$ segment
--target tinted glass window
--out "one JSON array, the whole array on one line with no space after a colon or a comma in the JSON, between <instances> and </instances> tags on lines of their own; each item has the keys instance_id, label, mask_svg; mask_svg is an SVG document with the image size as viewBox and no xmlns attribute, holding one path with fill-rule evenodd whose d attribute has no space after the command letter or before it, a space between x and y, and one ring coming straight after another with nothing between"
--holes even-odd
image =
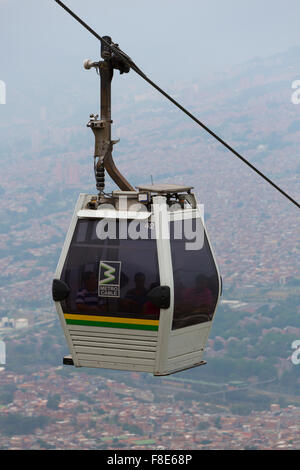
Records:
<instances>
[{"instance_id":1,"label":"tinted glass window","mask_svg":"<svg viewBox=\"0 0 300 470\"><path fill-rule=\"evenodd\" d=\"M217 271L203 226L200 219L195 219L186 225L181 221L170 222L170 227L171 249L173 266L174 284L174 316L172 329L177 329L212 320L218 298L219 288L219 281ZM197 239L192 237L197 232Z\"/></svg>"},{"instance_id":2,"label":"tinted glass window","mask_svg":"<svg viewBox=\"0 0 300 470\"><path fill-rule=\"evenodd\" d=\"M159 275L156 244L156 240L152 240L150 232L148 239L119 239L120 226L128 221L116 222L116 239L99 239L99 220L79 220L76 227L62 273L61 279L71 288L71 292L67 300L62 302L63 313L71 313L95 315L158 319L160 310L150 302L147 297L149 290L159 284Z\"/></svg>"}]
</instances>

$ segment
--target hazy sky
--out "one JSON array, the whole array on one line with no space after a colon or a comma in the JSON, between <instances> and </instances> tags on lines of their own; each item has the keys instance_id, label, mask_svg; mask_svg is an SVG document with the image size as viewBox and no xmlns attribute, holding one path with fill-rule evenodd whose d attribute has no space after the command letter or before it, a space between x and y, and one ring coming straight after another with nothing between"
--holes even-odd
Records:
<instances>
[{"instance_id":1,"label":"hazy sky","mask_svg":"<svg viewBox=\"0 0 300 470\"><path fill-rule=\"evenodd\" d=\"M244 62L254 57L271 55L294 45L300 45L300 0L151 0L116 0L112 1L98 0L66 0L66 4L81 16L101 35L110 34L117 43L152 77L166 83L169 79L199 78L203 72L215 69L221 70L227 65ZM98 51L98 42L58 6L54 0L0 0L0 30L1 48L0 79L9 79L17 74L26 81L35 74L39 75L39 68L53 80L69 67L74 70L82 65L82 60L88 57L96 58Z\"/></svg>"},{"instance_id":2,"label":"hazy sky","mask_svg":"<svg viewBox=\"0 0 300 470\"><path fill-rule=\"evenodd\" d=\"M67 5L86 21L101 35L110 35L147 75L168 91L172 92L170 83L180 81L199 81L214 71L222 71L229 66L249 61L255 57L269 56L300 44L300 0L151 0L112 0L65 0ZM99 58L99 42L69 15L53 0L0 0L0 80L5 81L7 92L7 106L0 106L0 122L7 123L17 115L20 120L39 119L39 110L43 105L48 109L48 116L54 117L77 96L81 104L81 115L88 115L93 108L92 103L98 101L99 85L94 71L85 71L82 66L84 59L89 58L95 60ZM113 99L118 99L117 91L123 95L130 89L138 87L143 92L149 90L149 86L133 73L114 80Z\"/></svg>"}]
</instances>

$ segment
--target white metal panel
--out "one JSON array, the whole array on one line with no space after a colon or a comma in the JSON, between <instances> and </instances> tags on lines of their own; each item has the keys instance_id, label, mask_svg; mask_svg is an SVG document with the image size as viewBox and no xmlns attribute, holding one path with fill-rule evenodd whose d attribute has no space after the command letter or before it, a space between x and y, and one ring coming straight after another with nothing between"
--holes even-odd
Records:
<instances>
[{"instance_id":1,"label":"white metal panel","mask_svg":"<svg viewBox=\"0 0 300 470\"><path fill-rule=\"evenodd\" d=\"M77 201L70 224L61 253L54 276L56 279L60 279L63 268L68 252L72 239L76 227L77 219L77 212L82 206L86 198L86 194L80 194ZM73 345L68 330L64 317L60 302L55 302L56 309L58 314L63 331L66 338L67 344L75 366L79 365Z\"/></svg>"},{"instance_id":2,"label":"white metal panel","mask_svg":"<svg viewBox=\"0 0 300 470\"><path fill-rule=\"evenodd\" d=\"M193 367L196 365L200 365L202 361L203 353L203 351L200 351L196 352L184 355L174 358L168 362L168 372L171 373L188 368Z\"/></svg>"},{"instance_id":3,"label":"white metal panel","mask_svg":"<svg viewBox=\"0 0 300 470\"><path fill-rule=\"evenodd\" d=\"M116 356L114 357L110 355L106 356L93 354L83 353L79 353L78 356L79 361L81 364L81 361L86 360L94 361L103 363L108 362L113 362L125 364L134 364L152 366L152 372L153 370L154 360L149 358L140 358L136 357L132 358L133 357Z\"/></svg>"},{"instance_id":4,"label":"white metal panel","mask_svg":"<svg viewBox=\"0 0 300 470\"><path fill-rule=\"evenodd\" d=\"M102 367L109 368L106 363L115 364L112 368L126 370L126 363L128 370L136 370L148 372L153 372L157 345L157 332L123 329L109 328L81 325L68 325L70 337L77 356L79 365L83 366L88 362L93 361L93 367Z\"/></svg>"},{"instance_id":5,"label":"white metal panel","mask_svg":"<svg viewBox=\"0 0 300 470\"><path fill-rule=\"evenodd\" d=\"M113 348L115 344L118 344L121 349L122 345L135 349L142 347L146 349L147 348L155 350L156 346L156 342L152 342L144 340L140 341L130 341L118 338L107 338L103 337L99 338L92 336L72 335L72 339L75 344L82 345L87 344L92 346L94 344L101 345L104 347L108 347L111 345Z\"/></svg>"},{"instance_id":6,"label":"white metal panel","mask_svg":"<svg viewBox=\"0 0 300 470\"><path fill-rule=\"evenodd\" d=\"M94 210L85 209L78 211L78 218L83 219L81 218L88 219L118 219L116 218L123 219L146 219L150 217L151 213L145 210L146 211L135 212L137 211L119 211L111 209L100 209Z\"/></svg>"},{"instance_id":7,"label":"white metal panel","mask_svg":"<svg viewBox=\"0 0 300 470\"><path fill-rule=\"evenodd\" d=\"M166 202L166 198L161 196L153 197L153 219L155 226L157 246L160 281L160 285L165 285L170 287L170 307L167 309L160 309L160 318L158 336L158 342L155 369L155 374L160 374L166 371L167 363L167 356L169 335L171 330L171 326L173 317L174 299L174 293L173 276L169 230L169 222Z\"/></svg>"},{"instance_id":8,"label":"white metal panel","mask_svg":"<svg viewBox=\"0 0 300 470\"><path fill-rule=\"evenodd\" d=\"M171 367L172 364L183 362L191 361L195 361L203 354L203 350L201 349L199 350L193 351L185 354L179 355L170 359L168 362L168 363Z\"/></svg>"},{"instance_id":9,"label":"white metal panel","mask_svg":"<svg viewBox=\"0 0 300 470\"><path fill-rule=\"evenodd\" d=\"M86 197L86 195L84 194L80 194L76 203L71 221L68 230L63 246L62 250L57 266L55 273L55 277L56 279L60 279L62 271L68 252L72 239L76 227L77 219L77 213L80 208L81 208Z\"/></svg>"},{"instance_id":10,"label":"white metal panel","mask_svg":"<svg viewBox=\"0 0 300 470\"><path fill-rule=\"evenodd\" d=\"M91 352L92 348L96 353L106 354L110 354L110 351L118 351L122 352L122 354L130 356L137 356L130 353L136 351L140 357L154 357L156 350L157 349L152 347L141 345L125 345L118 343L110 343L83 341L78 341L73 339L73 342L76 352ZM83 347L87 349L87 351L83 351ZM150 356L146 356L147 353Z\"/></svg>"},{"instance_id":11,"label":"white metal panel","mask_svg":"<svg viewBox=\"0 0 300 470\"><path fill-rule=\"evenodd\" d=\"M168 358L170 359L181 355L196 351L203 350L207 341L208 335L211 328L211 322L207 322L199 325L195 325L177 330L174 330L179 334L173 334L172 332L169 342Z\"/></svg>"},{"instance_id":12,"label":"white metal panel","mask_svg":"<svg viewBox=\"0 0 300 470\"><path fill-rule=\"evenodd\" d=\"M197 208L195 209L190 208L186 208L182 210L174 211L175 212L170 211L168 212L169 218L170 221L183 220L188 220L192 218L199 218L203 221L201 222L204 223L201 209L197 204Z\"/></svg>"},{"instance_id":13,"label":"white metal panel","mask_svg":"<svg viewBox=\"0 0 300 470\"><path fill-rule=\"evenodd\" d=\"M99 368L115 370L120 370L136 372L144 372L153 373L153 365L149 365L143 364L144 365L125 363L126 364L115 362L103 362L94 360L82 359L81 358L80 364L82 367L95 368Z\"/></svg>"},{"instance_id":14,"label":"white metal panel","mask_svg":"<svg viewBox=\"0 0 300 470\"><path fill-rule=\"evenodd\" d=\"M121 356L129 358L141 358L154 359L155 355L155 351L146 351L140 348L139 350L133 349L131 347L126 349L124 348L120 349L118 344L116 348L111 345L109 347L91 346L83 346L74 344L75 349L77 353L83 353L99 355L104 356Z\"/></svg>"}]
</instances>

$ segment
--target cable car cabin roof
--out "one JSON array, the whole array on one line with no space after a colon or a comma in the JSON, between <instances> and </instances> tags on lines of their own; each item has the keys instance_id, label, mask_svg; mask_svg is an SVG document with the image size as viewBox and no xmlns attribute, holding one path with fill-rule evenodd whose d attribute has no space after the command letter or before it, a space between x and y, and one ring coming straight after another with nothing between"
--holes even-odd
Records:
<instances>
[{"instance_id":1,"label":"cable car cabin roof","mask_svg":"<svg viewBox=\"0 0 300 470\"><path fill-rule=\"evenodd\" d=\"M153 193L164 194L176 193L187 192L194 188L191 186L186 186L171 184L154 184L152 185L141 185L136 187L141 191L148 191Z\"/></svg>"}]
</instances>

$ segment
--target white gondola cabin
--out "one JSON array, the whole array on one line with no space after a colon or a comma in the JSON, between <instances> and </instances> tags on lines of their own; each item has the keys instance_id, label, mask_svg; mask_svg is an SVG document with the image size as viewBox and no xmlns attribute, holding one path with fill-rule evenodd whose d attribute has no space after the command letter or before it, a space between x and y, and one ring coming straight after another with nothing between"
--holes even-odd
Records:
<instances>
[{"instance_id":1,"label":"white gondola cabin","mask_svg":"<svg viewBox=\"0 0 300 470\"><path fill-rule=\"evenodd\" d=\"M138 191L114 191L104 204L93 207L94 197L82 193L79 197L53 281L53 297L71 355L65 358L63 363L81 366L148 372L157 375L165 375L203 364L203 354L221 291L221 280L209 240L205 229L202 215L190 187L167 185L138 186Z\"/></svg>"}]
</instances>

